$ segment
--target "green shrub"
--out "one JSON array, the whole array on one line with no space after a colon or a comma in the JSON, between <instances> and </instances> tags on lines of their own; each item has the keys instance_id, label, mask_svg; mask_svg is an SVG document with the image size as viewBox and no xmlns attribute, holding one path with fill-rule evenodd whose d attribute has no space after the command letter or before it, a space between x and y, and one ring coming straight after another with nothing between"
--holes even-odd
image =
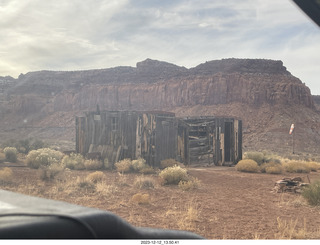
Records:
<instances>
[{"instance_id":1,"label":"green shrub","mask_svg":"<svg viewBox=\"0 0 320 245\"><path fill-rule=\"evenodd\" d=\"M237 171L246 172L257 172L259 171L259 167L257 163L257 162L253 161L255 160L249 159L245 159L240 161L239 161L236 166L237 167L235 167Z\"/></svg>"},{"instance_id":2,"label":"green shrub","mask_svg":"<svg viewBox=\"0 0 320 245\"><path fill-rule=\"evenodd\" d=\"M51 148L41 148L43 149L34 150L30 151L28 155L27 156L27 164L29 167L37 169L38 168L41 166L48 166L55 163L60 163L61 159L63 158L64 154L58 151L50 149Z\"/></svg>"},{"instance_id":3,"label":"green shrub","mask_svg":"<svg viewBox=\"0 0 320 245\"><path fill-rule=\"evenodd\" d=\"M90 160L85 160L84 163L85 168L88 170L96 170L101 169L103 165L101 161L96 159L88 159Z\"/></svg>"},{"instance_id":4,"label":"green shrub","mask_svg":"<svg viewBox=\"0 0 320 245\"><path fill-rule=\"evenodd\" d=\"M4 148L5 157L7 161L12 162L13 162L13 163L17 161L17 156L18 152L16 148L14 147L8 147Z\"/></svg>"},{"instance_id":5,"label":"green shrub","mask_svg":"<svg viewBox=\"0 0 320 245\"><path fill-rule=\"evenodd\" d=\"M178 185L180 189L184 190L185 191L189 191L194 189L198 189L200 185L200 181L196 178L190 178L189 180L185 181L180 181Z\"/></svg>"},{"instance_id":6,"label":"green shrub","mask_svg":"<svg viewBox=\"0 0 320 245\"><path fill-rule=\"evenodd\" d=\"M61 162L64 167L67 168L71 169L80 170L85 169L84 161L85 161L84 157L80 154L72 153L69 155L65 155L62 160Z\"/></svg>"},{"instance_id":7,"label":"green shrub","mask_svg":"<svg viewBox=\"0 0 320 245\"><path fill-rule=\"evenodd\" d=\"M302 195L307 201L310 205L316 206L320 206L320 181L316 181L318 182L315 182L306 187L302 190Z\"/></svg>"},{"instance_id":8,"label":"green shrub","mask_svg":"<svg viewBox=\"0 0 320 245\"><path fill-rule=\"evenodd\" d=\"M275 174L279 174L283 172L283 166L280 164L276 162L266 162L268 163L264 163L260 166L260 170L262 173Z\"/></svg>"},{"instance_id":9,"label":"green shrub","mask_svg":"<svg viewBox=\"0 0 320 245\"><path fill-rule=\"evenodd\" d=\"M7 167L6 167L0 170L0 183L4 183L9 182L11 178L13 173L11 169Z\"/></svg>"},{"instance_id":10,"label":"green shrub","mask_svg":"<svg viewBox=\"0 0 320 245\"><path fill-rule=\"evenodd\" d=\"M129 159L125 159L120 161L116 163L115 162L115 166L118 172L123 173L127 173L132 171L131 165L131 160Z\"/></svg>"},{"instance_id":11,"label":"green shrub","mask_svg":"<svg viewBox=\"0 0 320 245\"><path fill-rule=\"evenodd\" d=\"M263 163L265 158L264 159L264 154L260 152L246 152L244 155L244 159L249 159L253 160L259 165L261 165Z\"/></svg>"},{"instance_id":12,"label":"green shrub","mask_svg":"<svg viewBox=\"0 0 320 245\"><path fill-rule=\"evenodd\" d=\"M308 166L304 161L290 161L283 164L286 171L290 173L309 173L311 170Z\"/></svg>"},{"instance_id":13,"label":"green shrub","mask_svg":"<svg viewBox=\"0 0 320 245\"><path fill-rule=\"evenodd\" d=\"M159 177L160 177L164 185L171 184L178 185L180 181L187 181L188 179L188 177L187 170L178 166L174 166L172 167L168 167L163 170L159 173Z\"/></svg>"},{"instance_id":14,"label":"green shrub","mask_svg":"<svg viewBox=\"0 0 320 245\"><path fill-rule=\"evenodd\" d=\"M103 181L105 177L105 174L103 172L99 171L95 171L95 172L89 174L86 178L86 180L90 181L94 183L97 183Z\"/></svg>"}]
</instances>

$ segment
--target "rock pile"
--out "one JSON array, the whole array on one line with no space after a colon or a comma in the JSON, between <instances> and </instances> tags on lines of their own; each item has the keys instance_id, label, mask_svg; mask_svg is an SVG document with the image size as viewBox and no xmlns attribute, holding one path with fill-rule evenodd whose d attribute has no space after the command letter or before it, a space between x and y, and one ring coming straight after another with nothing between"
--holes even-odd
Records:
<instances>
[{"instance_id":1,"label":"rock pile","mask_svg":"<svg viewBox=\"0 0 320 245\"><path fill-rule=\"evenodd\" d=\"M301 177L296 177L294 178L284 178L275 182L274 191L276 191L278 193L282 192L286 192L301 193L303 187L305 187L309 185L308 183L304 183Z\"/></svg>"}]
</instances>

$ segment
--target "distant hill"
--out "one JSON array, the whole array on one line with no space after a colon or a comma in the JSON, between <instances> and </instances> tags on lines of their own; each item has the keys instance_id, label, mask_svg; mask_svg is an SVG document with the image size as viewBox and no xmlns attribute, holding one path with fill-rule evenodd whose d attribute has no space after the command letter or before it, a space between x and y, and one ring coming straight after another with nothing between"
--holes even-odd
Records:
<instances>
[{"instance_id":1,"label":"distant hill","mask_svg":"<svg viewBox=\"0 0 320 245\"><path fill-rule=\"evenodd\" d=\"M271 150L285 154L290 152L292 148L292 142L288 133L291 123L296 123L295 140L296 152L312 154L317 154L320 141L320 117L318 110L319 98L311 95L310 89L288 71L281 61L258 59L228 59L209 61L189 69L165 62L148 59L137 63L137 67L119 67L95 70L81 71L39 71L20 75L18 79L0 77L0 89L2 93L2 99L0 105L0 136L2 141L17 135L21 137L36 137L50 140L58 144L65 144L67 148L73 148L75 139L74 116L89 110L95 110L98 104L101 110L162 110L175 112L177 116L197 116L212 115L241 117L243 121L244 137L244 150Z\"/></svg>"}]
</instances>

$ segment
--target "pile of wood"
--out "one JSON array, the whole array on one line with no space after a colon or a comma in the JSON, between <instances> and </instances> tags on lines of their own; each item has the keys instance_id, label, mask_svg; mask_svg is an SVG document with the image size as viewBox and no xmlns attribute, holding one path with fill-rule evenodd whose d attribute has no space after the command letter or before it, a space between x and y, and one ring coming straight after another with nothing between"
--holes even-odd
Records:
<instances>
[{"instance_id":1,"label":"pile of wood","mask_svg":"<svg viewBox=\"0 0 320 245\"><path fill-rule=\"evenodd\" d=\"M309 183L304 183L302 178L300 177L296 177L294 178L284 178L275 182L274 190L278 193L281 192L286 192L301 193L303 187L305 187L309 185Z\"/></svg>"}]
</instances>

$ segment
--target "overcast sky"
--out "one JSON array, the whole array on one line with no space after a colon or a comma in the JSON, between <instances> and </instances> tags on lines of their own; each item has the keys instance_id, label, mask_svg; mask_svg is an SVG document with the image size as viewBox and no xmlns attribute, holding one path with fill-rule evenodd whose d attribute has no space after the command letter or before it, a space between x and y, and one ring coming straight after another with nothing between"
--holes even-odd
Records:
<instances>
[{"instance_id":1,"label":"overcast sky","mask_svg":"<svg viewBox=\"0 0 320 245\"><path fill-rule=\"evenodd\" d=\"M319 78L320 74L320 28L315 24L289 0L193 0L92 0L88 1L78 0L0 0L0 76L8 75L16 77L21 73L43 70L72 70L95 69L123 66L135 66L137 62L150 58L168 62L189 68L208 61L226 58L260 58L282 60L289 71L304 82L311 90L312 94L320 94Z\"/></svg>"}]
</instances>

